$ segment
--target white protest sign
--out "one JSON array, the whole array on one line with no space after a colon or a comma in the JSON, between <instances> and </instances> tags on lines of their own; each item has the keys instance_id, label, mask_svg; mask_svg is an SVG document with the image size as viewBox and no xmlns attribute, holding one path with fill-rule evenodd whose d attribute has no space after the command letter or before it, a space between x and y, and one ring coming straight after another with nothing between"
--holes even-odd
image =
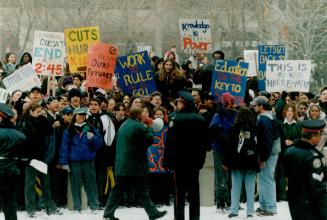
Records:
<instances>
[{"instance_id":1,"label":"white protest sign","mask_svg":"<svg viewBox=\"0 0 327 220\"><path fill-rule=\"evenodd\" d=\"M6 103L8 95L9 95L9 93L6 89L0 88L0 103Z\"/></svg>"},{"instance_id":2,"label":"white protest sign","mask_svg":"<svg viewBox=\"0 0 327 220\"><path fill-rule=\"evenodd\" d=\"M41 86L41 82L37 75L33 70L32 65L28 63L14 72L14 73L3 79L3 83L9 93L12 93L13 91L18 89L22 91L27 91L36 86L40 87Z\"/></svg>"},{"instance_id":3,"label":"white protest sign","mask_svg":"<svg viewBox=\"0 0 327 220\"><path fill-rule=\"evenodd\" d=\"M207 53L212 51L211 30L209 19L179 19L180 38L181 40L182 49L183 53L193 53L200 52Z\"/></svg>"},{"instance_id":4,"label":"white protest sign","mask_svg":"<svg viewBox=\"0 0 327 220\"><path fill-rule=\"evenodd\" d=\"M54 75L58 76L62 75L63 71L64 60L66 56L64 38L64 33L58 32L35 31L33 49L32 58L33 56L33 67L36 74L43 75Z\"/></svg>"},{"instance_id":5,"label":"white protest sign","mask_svg":"<svg viewBox=\"0 0 327 220\"><path fill-rule=\"evenodd\" d=\"M285 91L289 92L293 91L304 92L309 92L310 84L311 65L311 61L309 60L267 60L266 67L266 92L278 92Z\"/></svg>"},{"instance_id":6,"label":"white protest sign","mask_svg":"<svg viewBox=\"0 0 327 220\"><path fill-rule=\"evenodd\" d=\"M257 76L258 68L258 50L244 50L244 61L248 63L249 63L248 74L247 72L247 77L250 77Z\"/></svg>"}]
</instances>

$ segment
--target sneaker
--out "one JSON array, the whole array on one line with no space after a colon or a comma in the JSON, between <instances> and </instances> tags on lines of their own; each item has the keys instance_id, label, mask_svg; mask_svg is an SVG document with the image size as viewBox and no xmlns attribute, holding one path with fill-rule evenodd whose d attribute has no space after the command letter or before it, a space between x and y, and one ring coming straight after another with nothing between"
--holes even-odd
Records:
<instances>
[{"instance_id":1,"label":"sneaker","mask_svg":"<svg viewBox=\"0 0 327 220\"><path fill-rule=\"evenodd\" d=\"M36 217L36 213L34 212L27 212L28 216L31 218L32 218Z\"/></svg>"},{"instance_id":2,"label":"sneaker","mask_svg":"<svg viewBox=\"0 0 327 220\"><path fill-rule=\"evenodd\" d=\"M167 213L166 209L165 211L158 211L155 215L150 217L150 220L154 220L162 217L166 215Z\"/></svg>"},{"instance_id":3,"label":"sneaker","mask_svg":"<svg viewBox=\"0 0 327 220\"><path fill-rule=\"evenodd\" d=\"M228 216L230 218L237 217L239 215L237 214L230 213Z\"/></svg>"},{"instance_id":4,"label":"sneaker","mask_svg":"<svg viewBox=\"0 0 327 220\"><path fill-rule=\"evenodd\" d=\"M253 219L253 215L247 215L248 220L249 219Z\"/></svg>"},{"instance_id":5,"label":"sneaker","mask_svg":"<svg viewBox=\"0 0 327 220\"><path fill-rule=\"evenodd\" d=\"M63 215L63 211L62 213L59 209L55 209L51 210L48 210L46 211L47 215Z\"/></svg>"},{"instance_id":6,"label":"sneaker","mask_svg":"<svg viewBox=\"0 0 327 220\"><path fill-rule=\"evenodd\" d=\"M260 216L272 216L275 214L271 212L270 211L264 210L258 208L257 211L257 215Z\"/></svg>"},{"instance_id":7,"label":"sneaker","mask_svg":"<svg viewBox=\"0 0 327 220\"><path fill-rule=\"evenodd\" d=\"M228 213L228 210L224 207L218 207L216 211L217 213L226 214Z\"/></svg>"}]
</instances>

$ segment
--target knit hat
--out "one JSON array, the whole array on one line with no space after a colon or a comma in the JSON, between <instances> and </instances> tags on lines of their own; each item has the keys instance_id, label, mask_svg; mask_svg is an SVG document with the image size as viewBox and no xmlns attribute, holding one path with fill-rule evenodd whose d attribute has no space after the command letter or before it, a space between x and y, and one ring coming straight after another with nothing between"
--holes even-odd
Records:
<instances>
[{"instance_id":1,"label":"knit hat","mask_svg":"<svg viewBox=\"0 0 327 220\"><path fill-rule=\"evenodd\" d=\"M68 100L70 101L72 97L75 97L76 96L81 98L82 96L82 95L79 89L73 88L75 89L71 89L68 94Z\"/></svg>"},{"instance_id":2,"label":"knit hat","mask_svg":"<svg viewBox=\"0 0 327 220\"><path fill-rule=\"evenodd\" d=\"M221 101L223 105L228 106L226 105L231 105L235 104L235 100L233 96L228 92L224 92L226 93L223 93Z\"/></svg>"},{"instance_id":3,"label":"knit hat","mask_svg":"<svg viewBox=\"0 0 327 220\"><path fill-rule=\"evenodd\" d=\"M69 76L68 76L64 78L63 83L62 84L64 88L66 85L73 84L73 79Z\"/></svg>"}]
</instances>

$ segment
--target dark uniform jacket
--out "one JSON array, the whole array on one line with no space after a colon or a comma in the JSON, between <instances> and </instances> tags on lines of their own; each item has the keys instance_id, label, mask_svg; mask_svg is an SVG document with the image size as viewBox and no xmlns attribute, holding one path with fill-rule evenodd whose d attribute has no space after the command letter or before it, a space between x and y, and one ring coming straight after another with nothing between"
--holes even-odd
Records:
<instances>
[{"instance_id":1,"label":"dark uniform jacket","mask_svg":"<svg viewBox=\"0 0 327 220\"><path fill-rule=\"evenodd\" d=\"M171 122L169 126L166 143L164 155L164 164L165 168L172 169L180 168L183 169L202 169L205 160L206 150L205 143L207 130L206 125L205 119L200 115L194 112L183 109L182 111L178 112Z\"/></svg>"},{"instance_id":2,"label":"dark uniform jacket","mask_svg":"<svg viewBox=\"0 0 327 220\"><path fill-rule=\"evenodd\" d=\"M288 198L291 215L293 220L306 219L310 219L314 220L323 219L321 213L326 210L326 200L325 198L327 193L326 182L327 184L326 168L323 162L325 157L311 145L307 142L303 141L298 141L294 146L287 149L284 158L284 163L285 173L288 178Z\"/></svg>"}]
</instances>

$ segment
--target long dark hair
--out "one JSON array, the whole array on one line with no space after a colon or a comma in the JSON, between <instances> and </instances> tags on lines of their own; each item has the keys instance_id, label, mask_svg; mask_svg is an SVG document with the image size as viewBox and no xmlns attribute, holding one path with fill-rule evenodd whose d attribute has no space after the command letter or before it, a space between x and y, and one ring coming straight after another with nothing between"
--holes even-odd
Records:
<instances>
[{"instance_id":1,"label":"long dark hair","mask_svg":"<svg viewBox=\"0 0 327 220\"><path fill-rule=\"evenodd\" d=\"M238 113L234 122L234 126L238 127L239 128L243 128L248 127L246 128L251 128L255 129L256 127L257 117L255 113L251 108L247 107L241 107L238 112Z\"/></svg>"}]
</instances>

